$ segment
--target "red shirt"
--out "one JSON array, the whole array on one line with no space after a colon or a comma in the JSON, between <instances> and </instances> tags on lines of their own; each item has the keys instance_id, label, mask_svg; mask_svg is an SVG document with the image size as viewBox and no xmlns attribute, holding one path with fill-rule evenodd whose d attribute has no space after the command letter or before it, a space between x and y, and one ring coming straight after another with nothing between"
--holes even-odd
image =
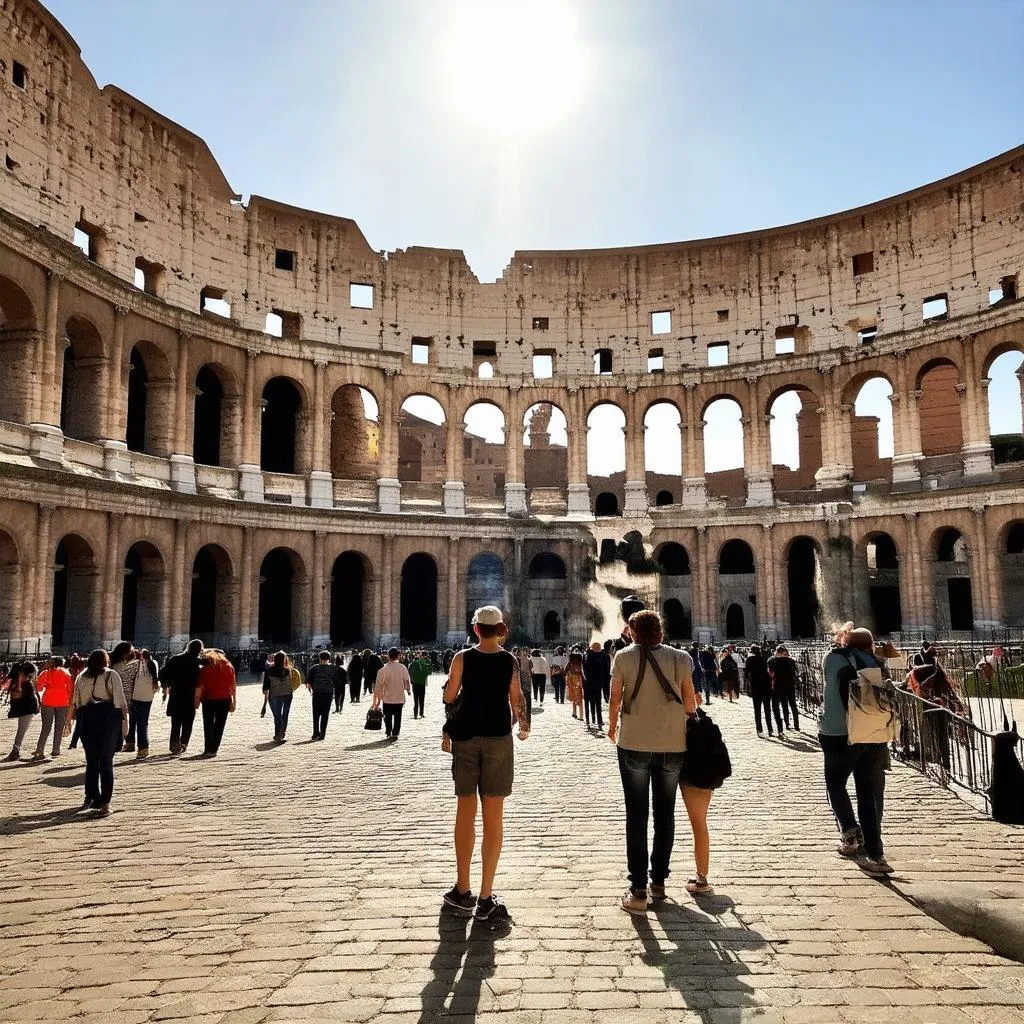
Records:
<instances>
[{"instance_id":1,"label":"red shirt","mask_svg":"<svg viewBox=\"0 0 1024 1024\"><path fill-rule=\"evenodd\" d=\"M235 692L235 682L236 678L234 669L230 662L224 661L205 665L201 668L199 679L202 699L213 700L222 700L231 698Z\"/></svg>"},{"instance_id":2,"label":"red shirt","mask_svg":"<svg viewBox=\"0 0 1024 1024\"><path fill-rule=\"evenodd\" d=\"M36 686L41 699L41 705L45 707L61 708L70 706L74 688L74 684L70 672L63 668L46 669L39 675Z\"/></svg>"}]
</instances>

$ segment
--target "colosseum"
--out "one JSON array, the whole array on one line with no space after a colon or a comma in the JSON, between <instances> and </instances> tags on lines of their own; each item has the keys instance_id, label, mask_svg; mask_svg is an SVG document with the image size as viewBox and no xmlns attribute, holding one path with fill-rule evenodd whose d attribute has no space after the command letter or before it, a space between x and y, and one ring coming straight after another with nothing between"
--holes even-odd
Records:
<instances>
[{"instance_id":1,"label":"colosseum","mask_svg":"<svg viewBox=\"0 0 1024 1024\"><path fill-rule=\"evenodd\" d=\"M813 221L725 237L619 249L515 252L499 281L479 282L461 251L424 248L376 252L354 222L235 193L205 142L115 86L98 87L68 32L35 0L5 0L0 5L4 169L0 179L0 361L7 384L0 412L0 651L82 647L126 638L171 647L193 633L225 645L451 641L464 636L468 611L487 599L507 605L519 634L535 641L586 638L623 588L637 589L663 609L674 637L810 636L832 617L862 620L884 633L1024 626L1024 444L1018 430L992 434L988 387L997 369L1023 383L1024 322L1017 287L1024 254L1024 147L909 193ZM774 459L772 431L780 400L796 410L797 458ZM596 416L611 424L610 458L593 458ZM660 449L678 445L677 469L666 471ZM883 408L864 411L865 388L883 396ZM720 452L733 438L733 465Z\"/></svg>"}]
</instances>

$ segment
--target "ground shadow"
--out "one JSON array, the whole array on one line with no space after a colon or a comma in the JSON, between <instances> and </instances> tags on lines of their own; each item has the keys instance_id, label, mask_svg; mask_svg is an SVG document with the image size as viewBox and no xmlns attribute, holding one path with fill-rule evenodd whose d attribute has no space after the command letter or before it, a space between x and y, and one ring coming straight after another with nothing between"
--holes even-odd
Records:
<instances>
[{"instance_id":1,"label":"ground shadow","mask_svg":"<svg viewBox=\"0 0 1024 1024\"><path fill-rule=\"evenodd\" d=\"M253 749L263 752L273 749L281 745L272 740L254 745Z\"/></svg>"},{"instance_id":2,"label":"ground shadow","mask_svg":"<svg viewBox=\"0 0 1024 1024\"><path fill-rule=\"evenodd\" d=\"M767 943L762 935L745 925L735 913L733 901L728 896L708 895L694 898L696 906L667 901L653 906L651 916L631 916L630 920L644 948L643 962L663 975L665 987L678 991L688 1009L698 1012L714 1009L715 1024L736 1024L749 1017L750 1008L763 1004L755 995L753 978L743 980L751 972L741 958L742 951L764 947Z\"/></svg>"},{"instance_id":3,"label":"ground shadow","mask_svg":"<svg viewBox=\"0 0 1024 1024\"><path fill-rule=\"evenodd\" d=\"M0 770L7 770L30 767L39 763L27 759L27 760L13 761L6 761L0 762Z\"/></svg>"},{"instance_id":4,"label":"ground shadow","mask_svg":"<svg viewBox=\"0 0 1024 1024\"><path fill-rule=\"evenodd\" d=\"M38 781L43 784L53 788L68 789L83 786L85 775L84 766L79 766L78 774L73 775L65 774L48 777L40 777Z\"/></svg>"},{"instance_id":5,"label":"ground shadow","mask_svg":"<svg viewBox=\"0 0 1024 1024\"><path fill-rule=\"evenodd\" d=\"M369 742L348 746L343 749L351 751L378 748L391 745L391 741L387 738L383 738Z\"/></svg>"},{"instance_id":6,"label":"ground shadow","mask_svg":"<svg viewBox=\"0 0 1024 1024\"><path fill-rule=\"evenodd\" d=\"M495 969L494 940L508 935L511 928L510 920L489 922L461 916L442 908L438 921L439 942L429 966L433 976L425 985L420 994L421 1006L419 1024L433 1024L448 1016L459 1016L471 1019L477 1015L482 990L487 978L493 976Z\"/></svg>"},{"instance_id":7,"label":"ground shadow","mask_svg":"<svg viewBox=\"0 0 1024 1024\"><path fill-rule=\"evenodd\" d=\"M89 813L84 811L79 813L80 808L72 807L54 811L40 812L0 820L0 836L14 836L21 835L44 829L93 820L93 816Z\"/></svg>"}]
</instances>

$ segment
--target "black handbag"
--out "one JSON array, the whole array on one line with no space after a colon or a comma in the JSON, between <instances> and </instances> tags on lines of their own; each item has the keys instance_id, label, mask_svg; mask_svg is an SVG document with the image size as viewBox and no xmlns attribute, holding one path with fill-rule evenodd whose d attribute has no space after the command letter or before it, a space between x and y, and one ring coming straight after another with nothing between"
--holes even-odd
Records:
<instances>
[{"instance_id":1,"label":"black handbag","mask_svg":"<svg viewBox=\"0 0 1024 1024\"><path fill-rule=\"evenodd\" d=\"M383 711L379 708L371 708L367 711L364 729L372 731L380 731L383 726Z\"/></svg>"},{"instance_id":2,"label":"black handbag","mask_svg":"<svg viewBox=\"0 0 1024 1024\"><path fill-rule=\"evenodd\" d=\"M687 782L698 788L717 789L732 775L732 768L729 753L719 728L702 708L698 708L695 715L686 720L686 749L684 777Z\"/></svg>"},{"instance_id":3,"label":"black handbag","mask_svg":"<svg viewBox=\"0 0 1024 1024\"><path fill-rule=\"evenodd\" d=\"M459 742L471 739L474 735L466 722L463 701L463 693L460 691L455 700L445 705L445 723L442 728L442 732L448 736L450 740Z\"/></svg>"}]
</instances>

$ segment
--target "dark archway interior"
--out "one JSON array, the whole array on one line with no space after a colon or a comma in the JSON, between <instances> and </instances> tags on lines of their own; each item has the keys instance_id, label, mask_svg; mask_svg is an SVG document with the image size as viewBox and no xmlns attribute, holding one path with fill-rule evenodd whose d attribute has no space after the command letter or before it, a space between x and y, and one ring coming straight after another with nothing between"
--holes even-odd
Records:
<instances>
[{"instance_id":1,"label":"dark archway interior","mask_svg":"<svg viewBox=\"0 0 1024 1024\"><path fill-rule=\"evenodd\" d=\"M741 639L745 637L745 618L743 608L738 604L734 603L729 605L726 614L726 630L727 638L732 639Z\"/></svg>"},{"instance_id":2,"label":"dark archway interior","mask_svg":"<svg viewBox=\"0 0 1024 1024\"><path fill-rule=\"evenodd\" d=\"M216 561L212 552L208 547L204 547L197 554L193 562L190 604L189 632L191 636L214 634L216 630L217 609L216 605L218 572Z\"/></svg>"},{"instance_id":3,"label":"dark archway interior","mask_svg":"<svg viewBox=\"0 0 1024 1024\"><path fill-rule=\"evenodd\" d=\"M472 615L476 608L488 605L503 607L505 600L505 569L503 561L496 553L484 552L473 557L469 563L467 575L467 589L466 628L468 636L472 634Z\"/></svg>"},{"instance_id":4,"label":"dark archway interior","mask_svg":"<svg viewBox=\"0 0 1024 1024\"><path fill-rule=\"evenodd\" d=\"M221 465L221 445L222 411L224 392L220 379L210 367L204 365L197 375L195 385L197 390L194 407L194 424L193 459L198 464L216 466Z\"/></svg>"},{"instance_id":5,"label":"dark archway interior","mask_svg":"<svg viewBox=\"0 0 1024 1024\"><path fill-rule=\"evenodd\" d=\"M136 346L130 353L130 370L128 380L128 391L126 437L127 448L132 451L145 452L146 448L148 388L148 374L143 357Z\"/></svg>"},{"instance_id":6,"label":"dark archway interior","mask_svg":"<svg viewBox=\"0 0 1024 1024\"><path fill-rule=\"evenodd\" d=\"M899 561L895 543L890 535L883 533L874 536L868 543L868 569L873 575L869 584L869 601L872 612L875 635L887 635L902 630L902 614L899 581Z\"/></svg>"},{"instance_id":7,"label":"dark archway interior","mask_svg":"<svg viewBox=\"0 0 1024 1024\"><path fill-rule=\"evenodd\" d=\"M753 574L755 572L753 552L746 542L739 540L731 540L724 545L719 556L719 573L727 575Z\"/></svg>"},{"instance_id":8,"label":"dark archway interior","mask_svg":"<svg viewBox=\"0 0 1024 1024\"><path fill-rule=\"evenodd\" d=\"M671 491L666 490L662 490L656 493L655 505L658 507L667 506L674 504L674 497Z\"/></svg>"},{"instance_id":9,"label":"dark archway interior","mask_svg":"<svg viewBox=\"0 0 1024 1024\"><path fill-rule=\"evenodd\" d=\"M1007 534L1006 549L1006 553L1011 554L1020 554L1024 553L1024 521L1014 523L1009 530Z\"/></svg>"},{"instance_id":10,"label":"dark archway interior","mask_svg":"<svg viewBox=\"0 0 1024 1024\"><path fill-rule=\"evenodd\" d=\"M949 577L947 581L948 596L950 613L950 629L955 630L970 631L974 629L973 601L971 579L966 577Z\"/></svg>"},{"instance_id":11,"label":"dark archway interior","mask_svg":"<svg viewBox=\"0 0 1024 1024\"><path fill-rule=\"evenodd\" d=\"M120 638L134 641L136 637L140 581L143 573L143 561L137 548L133 547L127 554L125 559L123 580L121 628Z\"/></svg>"},{"instance_id":12,"label":"dark archway interior","mask_svg":"<svg viewBox=\"0 0 1024 1024\"><path fill-rule=\"evenodd\" d=\"M437 637L437 566L429 555L418 553L407 558L402 570L401 588L400 633L402 640L411 643L435 642Z\"/></svg>"},{"instance_id":13,"label":"dark archway interior","mask_svg":"<svg viewBox=\"0 0 1024 1024\"><path fill-rule=\"evenodd\" d=\"M657 561L661 567L663 575L670 576L690 575L690 559L687 551L681 544L670 542L661 546L656 557Z\"/></svg>"},{"instance_id":14,"label":"dark archway interior","mask_svg":"<svg viewBox=\"0 0 1024 1024\"><path fill-rule=\"evenodd\" d=\"M936 557L938 562L961 562L967 560L966 547L962 534L958 530L950 528L941 535L937 548Z\"/></svg>"},{"instance_id":15,"label":"dark archway interior","mask_svg":"<svg viewBox=\"0 0 1024 1024\"><path fill-rule=\"evenodd\" d=\"M561 635L561 622L559 612L551 610L545 614L543 626L544 637L545 641L553 641L559 639Z\"/></svg>"},{"instance_id":16,"label":"dark archway interior","mask_svg":"<svg viewBox=\"0 0 1024 1024\"><path fill-rule=\"evenodd\" d=\"M268 381L263 390L262 398L264 403L261 421L261 468L270 472L295 473L297 421L301 405L301 399L298 389L292 381L283 377L276 377Z\"/></svg>"},{"instance_id":17,"label":"dark archway interior","mask_svg":"<svg viewBox=\"0 0 1024 1024\"><path fill-rule=\"evenodd\" d=\"M362 557L354 552L344 552L336 558L332 570L330 616L330 631L331 643L335 645L347 645L363 639L365 569Z\"/></svg>"},{"instance_id":18,"label":"dark archway interior","mask_svg":"<svg viewBox=\"0 0 1024 1024\"><path fill-rule=\"evenodd\" d=\"M617 496L613 493L609 492L603 492L597 495L595 503L595 515L599 517L613 517L619 515L619 505Z\"/></svg>"},{"instance_id":19,"label":"dark archway interior","mask_svg":"<svg viewBox=\"0 0 1024 1024\"><path fill-rule=\"evenodd\" d=\"M564 561L558 556L549 552L544 552L535 556L531 561L529 568L529 576L533 579L559 580L566 579L566 569Z\"/></svg>"},{"instance_id":20,"label":"dark archway interior","mask_svg":"<svg viewBox=\"0 0 1024 1024\"><path fill-rule=\"evenodd\" d=\"M666 639L672 641L691 638L692 630L691 617L679 599L671 598L663 604L663 615Z\"/></svg>"},{"instance_id":21,"label":"dark archway interior","mask_svg":"<svg viewBox=\"0 0 1024 1024\"><path fill-rule=\"evenodd\" d=\"M798 638L811 638L818 633L819 600L816 588L816 580L818 573L818 558L816 545L810 538L800 537L793 542L790 548L787 566L791 635Z\"/></svg>"},{"instance_id":22,"label":"dark archway interior","mask_svg":"<svg viewBox=\"0 0 1024 1024\"><path fill-rule=\"evenodd\" d=\"M606 564L616 561L618 550L616 541L607 537L601 543L599 557L599 564Z\"/></svg>"},{"instance_id":23,"label":"dark archway interior","mask_svg":"<svg viewBox=\"0 0 1024 1024\"><path fill-rule=\"evenodd\" d=\"M274 645L289 644L292 637L292 614L294 567L291 556L285 549L277 548L268 553L262 563L260 572L258 629L260 639Z\"/></svg>"},{"instance_id":24,"label":"dark archway interior","mask_svg":"<svg viewBox=\"0 0 1024 1024\"><path fill-rule=\"evenodd\" d=\"M55 557L55 564L58 568L54 575L52 604L51 627L52 641L54 645L60 645L64 643L67 603L69 555L66 543L63 539L57 546Z\"/></svg>"},{"instance_id":25,"label":"dark archway interior","mask_svg":"<svg viewBox=\"0 0 1024 1024\"><path fill-rule=\"evenodd\" d=\"M86 647L96 642L93 600L95 589L95 561L89 545L78 535L70 534L60 540L55 550L52 595L51 626L52 644L56 646Z\"/></svg>"}]
</instances>

